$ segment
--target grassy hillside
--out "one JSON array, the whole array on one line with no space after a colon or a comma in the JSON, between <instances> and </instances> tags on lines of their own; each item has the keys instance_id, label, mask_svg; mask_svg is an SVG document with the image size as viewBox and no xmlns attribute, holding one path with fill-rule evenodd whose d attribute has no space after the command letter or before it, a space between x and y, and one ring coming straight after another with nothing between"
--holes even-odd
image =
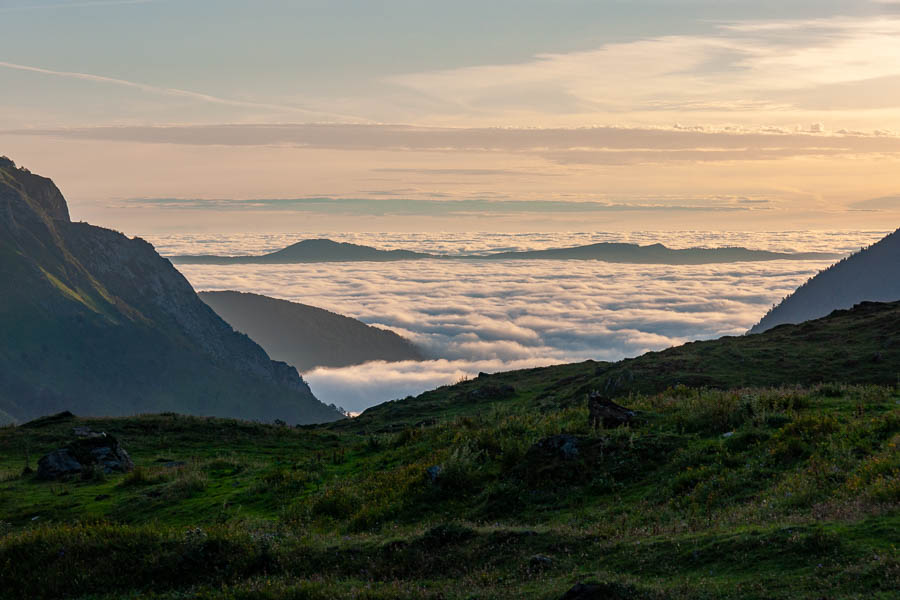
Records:
<instances>
[{"instance_id":1,"label":"grassy hillside","mask_svg":"<svg viewBox=\"0 0 900 600\"><path fill-rule=\"evenodd\" d=\"M868 368L874 343L893 349L880 338L884 322L896 326L898 305L866 305L805 326L779 328L766 334L694 344L614 365L587 363L485 376L371 409L356 419L299 428L169 414L118 419L48 419L0 430L0 588L17 597L46 598L558 598L579 580L602 583L612 599L896 598L900 588L900 393L898 385L863 383L864 378L885 379ZM128 475L91 474L75 481L48 483L22 471L40 455L71 440L73 427L85 425L114 434L132 454L138 469ZM639 412L629 426L612 430L589 426L586 390L623 380L626 366L640 386L617 387L620 401ZM830 361L837 336L847 336L840 370L774 369L782 356ZM697 356L708 379L723 389L683 385ZM876 361L889 374L898 366L892 350Z\"/></svg>"},{"instance_id":2,"label":"grassy hillside","mask_svg":"<svg viewBox=\"0 0 900 600\"><path fill-rule=\"evenodd\" d=\"M372 430L413 424L436 415L451 416L477 410L489 403L526 403L532 410L541 411L578 404L593 390L611 397L628 399L629 395L658 393L680 386L723 389L782 386L786 384L810 386L822 383L898 385L900 377L900 302L890 303L863 303L850 310L836 311L827 317L797 325L783 325L761 334L695 342L615 363L589 361L482 376L455 386L429 391L417 397L388 402L369 409L353 422L355 427L367 427ZM350 425L337 423L338 428Z\"/></svg>"},{"instance_id":3,"label":"grassy hillside","mask_svg":"<svg viewBox=\"0 0 900 600\"><path fill-rule=\"evenodd\" d=\"M720 393L682 388L630 400L641 416L632 427L614 430L590 429L583 402L536 412L519 403L490 403L468 413L379 434L353 425L336 428L293 428L172 415L111 419L65 419L0 430L0 588L16 597L147 598L220 597L243 598L557 598L578 580L605 582L621 598L895 598L900 587L900 393L890 387L825 385L808 388L746 389ZM25 461L66 442L77 424L115 434L134 457L138 469L130 475L99 475L65 483L43 483L20 473ZM577 452L569 457L540 440L568 434ZM428 468L442 467L432 481Z\"/></svg>"},{"instance_id":4,"label":"grassy hillside","mask_svg":"<svg viewBox=\"0 0 900 600\"><path fill-rule=\"evenodd\" d=\"M761 335L696 343L614 364L590 362L479 377L368 410L358 418L317 426L291 427L167 414L125 418L52 418L0 429L0 588L11 597L104 599L123 598L225 598L285 600L299 598L560 598L575 582L598 582L606 597L620 599L895 599L900 589L900 388L897 384L899 304L865 304L807 324L780 327ZM70 442L76 425L114 434L133 456L137 469L128 475L90 474L68 482L43 482L27 472L41 454ZM592 428L588 422L587 393L596 388L638 412L627 428Z\"/></svg>"}]
</instances>

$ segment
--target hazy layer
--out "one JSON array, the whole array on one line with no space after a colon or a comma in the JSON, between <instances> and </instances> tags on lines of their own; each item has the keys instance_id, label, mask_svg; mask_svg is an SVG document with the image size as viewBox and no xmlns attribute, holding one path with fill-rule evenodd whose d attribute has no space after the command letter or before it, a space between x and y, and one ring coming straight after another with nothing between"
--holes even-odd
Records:
<instances>
[{"instance_id":1,"label":"hazy layer","mask_svg":"<svg viewBox=\"0 0 900 600\"><path fill-rule=\"evenodd\" d=\"M782 252L852 252L883 237L890 231L804 231L769 232L677 231L511 233L440 233L314 232L213 235L203 234L173 234L145 236L163 256L194 254L232 255L255 255L279 250L304 239L325 238L375 247L387 250L399 249L438 254L488 254L493 252L539 250L550 248L571 247L602 242L620 242L644 245L660 242L670 248L741 246L749 249Z\"/></svg>"},{"instance_id":2,"label":"hazy layer","mask_svg":"<svg viewBox=\"0 0 900 600\"><path fill-rule=\"evenodd\" d=\"M198 290L236 289L307 303L392 329L417 343L440 360L417 363L375 363L339 369L316 369L304 375L319 399L356 411L380 402L416 393L483 371L496 371L588 359L615 360L692 340L742 334L759 320L769 307L830 262L786 261L694 266L627 265L579 261L505 261L481 263L424 260L398 263L341 263L285 265L180 265L180 269ZM674 247L738 245L767 250L851 252L882 237L883 232L721 233L687 232L662 234L643 232L626 234L571 234L485 235L329 234L323 237L393 248L454 253L547 248L600 241L660 242ZM182 235L151 239L163 254L209 252L243 254L276 249L305 237L303 234L212 237Z\"/></svg>"}]
</instances>

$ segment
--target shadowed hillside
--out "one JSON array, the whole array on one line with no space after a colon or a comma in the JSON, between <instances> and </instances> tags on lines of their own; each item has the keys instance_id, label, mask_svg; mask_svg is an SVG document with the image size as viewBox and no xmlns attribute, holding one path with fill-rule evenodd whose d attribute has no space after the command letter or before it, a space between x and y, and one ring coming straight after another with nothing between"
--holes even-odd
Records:
<instances>
[{"instance_id":1,"label":"shadowed hillside","mask_svg":"<svg viewBox=\"0 0 900 600\"><path fill-rule=\"evenodd\" d=\"M389 361L422 360L424 355L410 342L394 332L367 325L360 321L319 308L260 295L230 291L215 292L199 292L200 298L236 330L247 334L264 348L271 357L294 366L302 372L318 366L339 367L354 365L377 360Z\"/></svg>"},{"instance_id":2,"label":"shadowed hillside","mask_svg":"<svg viewBox=\"0 0 900 600\"><path fill-rule=\"evenodd\" d=\"M479 376L472 380L426 392L417 397L388 402L368 409L351 422L334 424L336 428L355 427L382 428L413 424L436 414L451 415L500 402L528 402L535 411L581 403L588 393L596 390L607 396L627 399L630 395L660 393L675 387L729 389L761 386L812 385L824 383L896 385L900 381L900 302L890 303L863 303L850 310L838 311L824 318L797 325L784 325L758 335L749 335L694 342L614 363L590 361Z\"/></svg>"},{"instance_id":3,"label":"shadowed hillside","mask_svg":"<svg viewBox=\"0 0 900 600\"><path fill-rule=\"evenodd\" d=\"M695 600L896 599L900 583L900 395L896 386L824 384L798 387L786 369L779 372L783 386L714 390L673 385L658 393L634 394L622 400L633 411L627 424L594 421L579 377L609 367L595 363L485 376L367 411L361 418L299 428L169 414L87 419L64 414L0 430L0 588L9 598L298 600L507 600ZM128 474L91 471L67 480L45 481L22 467L35 457L65 445L82 431L105 431L128 449L136 467ZM812 342L800 328L786 327L756 338L747 355L807 353ZM873 306L858 314L837 315L818 330L856 325L870 334L879 327ZM709 352L702 366L720 373L736 362L728 353ZM869 348L854 342L845 347L847 361L867 362ZM863 371L837 371L822 378L864 377ZM897 305L880 311L896 319ZM582 593L566 592L582 581Z\"/></svg>"},{"instance_id":4,"label":"shadowed hillside","mask_svg":"<svg viewBox=\"0 0 900 600\"><path fill-rule=\"evenodd\" d=\"M145 241L88 224L71 222L61 193L51 181L17 168L8 158L0 162L0 419L24 420L65 409L84 415L120 415L164 411L307 423L334 420L341 415L317 401L294 368L270 360L264 351L246 336L237 333L198 298L187 281Z\"/></svg>"},{"instance_id":5,"label":"shadowed hillside","mask_svg":"<svg viewBox=\"0 0 900 600\"><path fill-rule=\"evenodd\" d=\"M813 277L765 315L761 321L751 329L749 333L760 333L783 323L798 323L823 316L834 310L848 308L860 302L867 301L887 302L900 300L900 229L876 243L841 261Z\"/></svg>"}]
</instances>

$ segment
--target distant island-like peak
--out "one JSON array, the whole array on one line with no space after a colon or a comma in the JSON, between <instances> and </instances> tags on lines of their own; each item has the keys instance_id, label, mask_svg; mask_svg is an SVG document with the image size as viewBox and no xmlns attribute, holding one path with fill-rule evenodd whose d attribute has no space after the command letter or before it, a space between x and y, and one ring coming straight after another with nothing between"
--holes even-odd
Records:
<instances>
[{"instance_id":1,"label":"distant island-like peak","mask_svg":"<svg viewBox=\"0 0 900 600\"><path fill-rule=\"evenodd\" d=\"M777 252L739 247L673 249L659 243L643 246L630 243L604 242L572 247L500 252L485 254L447 255L397 249L385 250L367 246L321 238L300 241L280 250L261 255L237 256L202 255L178 255L169 257L173 262L184 264L280 264L334 262L380 262L429 259L458 260L591 260L616 263L683 265L782 260L825 260L838 258L840 254L815 252Z\"/></svg>"}]
</instances>

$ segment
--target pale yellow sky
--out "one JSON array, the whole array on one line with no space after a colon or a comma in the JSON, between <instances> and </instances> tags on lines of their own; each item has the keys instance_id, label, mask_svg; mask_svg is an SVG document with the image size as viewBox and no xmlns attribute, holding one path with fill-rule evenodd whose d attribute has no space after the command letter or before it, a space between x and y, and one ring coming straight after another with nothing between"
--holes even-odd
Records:
<instances>
[{"instance_id":1,"label":"pale yellow sky","mask_svg":"<svg viewBox=\"0 0 900 600\"><path fill-rule=\"evenodd\" d=\"M164 68L123 48L120 60L109 52L115 34L98 31L56 54L29 44L25 31L47 21L47 11L5 8L0 45L0 153L57 181L70 202L74 216L130 232L272 230L450 230L683 229L892 228L900 222L900 10L895 2L815 3L778 8L773 2L677 5L651 0L613 9L573 2L527 3L506 31L501 25L502 11L484 13L504 43L491 45L489 33L431 21L432 13L394 15L411 20L396 43L386 30L356 31L350 49L315 52L288 38L272 38L274 46L217 63L207 48L231 52L225 38L204 37L204 47L156 49L174 59ZM140 18L150 15L174 27L185 19L170 2L70 3L71 9L53 11L51 26L91 28L88 17L101 10L145 45L159 38ZM280 22L248 28L247 47L272 36ZM280 16L287 23L306 23L302 2ZM242 9L230 5L222 11L223 23L239 27ZM343 32L320 13L320 28L336 35ZM649 20L638 19L649 6L657 10ZM200 12L201 0L180 7ZM453 37L454 26L472 39ZM547 33L553 19L562 30Z\"/></svg>"}]
</instances>

